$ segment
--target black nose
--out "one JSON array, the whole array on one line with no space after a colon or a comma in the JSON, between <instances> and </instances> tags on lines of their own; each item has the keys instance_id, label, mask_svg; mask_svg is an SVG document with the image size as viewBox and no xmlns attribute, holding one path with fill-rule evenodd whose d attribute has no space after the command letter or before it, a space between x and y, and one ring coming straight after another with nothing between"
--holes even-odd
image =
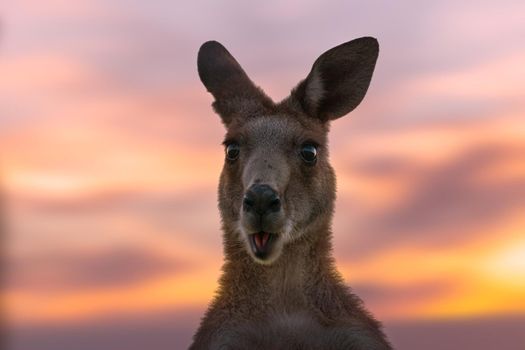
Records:
<instances>
[{"instance_id":1,"label":"black nose","mask_svg":"<svg viewBox=\"0 0 525 350\"><path fill-rule=\"evenodd\" d=\"M266 185L253 185L246 193L244 197L243 204L243 209L248 212L252 212L256 213L261 216L263 216L271 212L278 212L281 208L281 203L277 192L273 190L270 186Z\"/></svg>"}]
</instances>

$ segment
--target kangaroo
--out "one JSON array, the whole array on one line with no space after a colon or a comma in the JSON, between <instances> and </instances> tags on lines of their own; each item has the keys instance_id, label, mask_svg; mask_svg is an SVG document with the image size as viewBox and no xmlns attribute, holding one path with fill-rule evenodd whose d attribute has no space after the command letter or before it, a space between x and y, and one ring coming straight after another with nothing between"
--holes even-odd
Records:
<instances>
[{"instance_id":1,"label":"kangaroo","mask_svg":"<svg viewBox=\"0 0 525 350\"><path fill-rule=\"evenodd\" d=\"M217 293L201 322L189 349L392 349L379 324L363 306L362 301L345 286L332 255L331 226L335 197L335 175L328 158L327 135L331 121L351 112L363 99L370 83L379 51L377 39L364 37L342 44L323 53L315 62L307 77L294 88L289 96L276 104L251 81L234 57L217 41L208 41L201 46L198 55L198 70L201 81L214 98L213 107L227 129L224 143L225 159L218 190L218 199L223 231L224 263Z\"/></svg>"}]
</instances>

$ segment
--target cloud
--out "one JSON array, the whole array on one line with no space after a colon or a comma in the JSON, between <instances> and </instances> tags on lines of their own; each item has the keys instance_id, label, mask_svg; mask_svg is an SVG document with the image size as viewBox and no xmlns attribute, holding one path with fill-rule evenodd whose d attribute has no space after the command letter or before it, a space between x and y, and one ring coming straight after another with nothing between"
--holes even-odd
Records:
<instances>
[{"instance_id":1,"label":"cloud","mask_svg":"<svg viewBox=\"0 0 525 350\"><path fill-rule=\"evenodd\" d=\"M196 260L200 259L196 250L208 252L208 256L217 256L221 254L220 244L221 240L219 213L216 202L216 188L202 188L187 189L148 191L138 188L134 190L79 194L66 196L19 195L10 197L10 221L13 232L13 250L41 249L45 247L52 249L56 241L66 242L78 249L83 246L84 237L89 237L93 232L97 232L96 236L91 238L91 242L98 242L98 245L109 246L123 244L122 237L126 237L126 241L133 240L157 245L166 243L176 253L185 256L191 251ZM72 238L70 231L77 232Z\"/></svg>"},{"instance_id":2,"label":"cloud","mask_svg":"<svg viewBox=\"0 0 525 350\"><path fill-rule=\"evenodd\" d=\"M502 348L510 350L519 350L525 341L522 328L525 321L524 316L500 316L502 317L443 320L422 320L406 322L394 322L386 324L386 332L396 348L410 350L422 349L433 350L446 348L452 350L475 349L493 349Z\"/></svg>"},{"instance_id":3,"label":"cloud","mask_svg":"<svg viewBox=\"0 0 525 350\"><path fill-rule=\"evenodd\" d=\"M60 250L22 256L10 257L7 272L7 280L6 287L11 292L37 290L43 293L60 291L85 290L105 288L124 287L140 283L146 280L165 275L174 275L189 268L188 262L172 257L164 256L158 252L150 251L146 248L120 246L96 251L70 251Z\"/></svg>"},{"instance_id":4,"label":"cloud","mask_svg":"<svg viewBox=\"0 0 525 350\"><path fill-rule=\"evenodd\" d=\"M96 349L103 350L125 349L132 350L154 349L161 350L186 349L191 342L191 338L197 327L200 317L204 313L204 309L179 309L153 313L147 313L116 317L110 315L94 320L53 324L46 324L30 325L9 328L9 350L63 350L67 349L86 350Z\"/></svg>"},{"instance_id":5,"label":"cloud","mask_svg":"<svg viewBox=\"0 0 525 350\"><path fill-rule=\"evenodd\" d=\"M443 298L450 294L455 292L455 287L457 287L457 281L451 278L447 280L438 277L431 278L422 282L408 283L398 285L391 283L381 283L381 281L355 284L349 282L353 290L365 303L372 313L383 319L400 318L405 312L405 316L422 305L439 298Z\"/></svg>"},{"instance_id":6,"label":"cloud","mask_svg":"<svg viewBox=\"0 0 525 350\"><path fill-rule=\"evenodd\" d=\"M507 178L501 173L501 181L481 182L475 180L500 165L504 161L518 164L524 162L525 148L493 144L480 144L472 148L460 151L457 156L440 164L424 168L401 159L381 158L367 161L356 166L353 171L369 177L394 178L403 182L400 186L407 188L406 193L401 195L386 208L372 208L359 212L360 217L352 216L353 222L349 222L340 216L340 225L351 227L355 234L346 246L350 256L361 256L404 245L448 246L478 238L477 236L482 228L490 227L506 219L508 215L525 207L525 178Z\"/></svg>"}]
</instances>

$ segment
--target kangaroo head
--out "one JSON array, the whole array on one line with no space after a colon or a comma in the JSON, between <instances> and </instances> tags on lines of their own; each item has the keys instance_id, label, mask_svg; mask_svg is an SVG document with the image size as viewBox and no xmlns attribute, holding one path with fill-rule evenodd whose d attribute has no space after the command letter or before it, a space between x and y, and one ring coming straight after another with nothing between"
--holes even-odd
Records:
<instances>
[{"instance_id":1,"label":"kangaroo head","mask_svg":"<svg viewBox=\"0 0 525 350\"><path fill-rule=\"evenodd\" d=\"M327 135L330 121L343 116L353 110L363 99L370 83L378 53L378 43L374 38L364 37L340 45L322 54L315 62L308 76L281 102L275 103L251 81L232 55L219 42L209 41L201 46L198 56L198 69L201 80L215 100L213 106L228 130L224 141L225 159L219 186L219 204L224 230L235 234L235 242L230 244L243 244L255 261L262 264L271 264L281 255L285 246L293 247L293 242L305 239L313 239L316 234L326 234L326 230L319 230L330 224L335 196L335 177L328 158Z\"/></svg>"}]
</instances>

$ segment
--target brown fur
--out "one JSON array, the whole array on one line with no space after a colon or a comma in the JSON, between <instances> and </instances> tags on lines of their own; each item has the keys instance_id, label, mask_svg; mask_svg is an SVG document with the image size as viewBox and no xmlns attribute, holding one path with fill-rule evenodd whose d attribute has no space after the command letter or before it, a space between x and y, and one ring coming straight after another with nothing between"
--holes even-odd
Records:
<instances>
[{"instance_id":1,"label":"brown fur","mask_svg":"<svg viewBox=\"0 0 525 350\"><path fill-rule=\"evenodd\" d=\"M332 258L331 225L335 196L335 176L328 159L327 135L330 121L346 114L358 105L366 93L378 53L377 40L370 38L361 38L341 45L323 54L315 63L308 77L282 102L275 104L252 83L235 59L218 42L207 42L200 49L198 63L201 80L215 98L214 106L227 128L226 143L234 141L240 145L240 156L235 162L226 159L219 183L219 206L222 222L225 261L218 291L201 323L190 349L390 349L379 323L365 310L360 299L345 286ZM282 208L255 223L241 207L247 188L255 184L269 185L280 197ZM258 259L249 248L248 237L261 224L266 232L277 232L277 238L268 259ZM306 165L298 155L304 142L317 144L318 157L314 165Z\"/></svg>"}]
</instances>

